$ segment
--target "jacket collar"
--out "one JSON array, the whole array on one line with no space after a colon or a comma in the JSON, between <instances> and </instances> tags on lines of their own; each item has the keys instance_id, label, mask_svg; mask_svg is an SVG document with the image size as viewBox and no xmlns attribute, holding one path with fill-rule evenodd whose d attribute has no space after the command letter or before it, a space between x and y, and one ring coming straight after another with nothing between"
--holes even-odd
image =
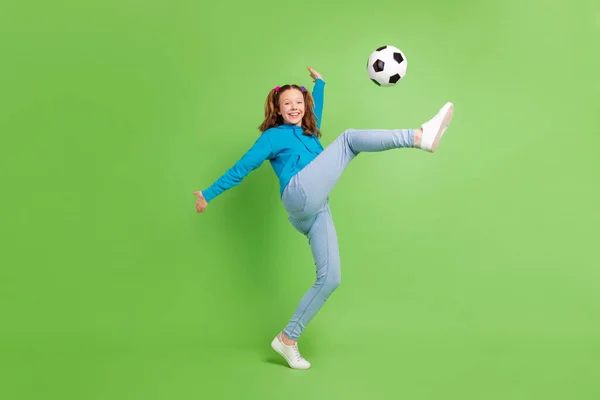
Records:
<instances>
[{"instance_id":1,"label":"jacket collar","mask_svg":"<svg viewBox=\"0 0 600 400\"><path fill-rule=\"evenodd\" d=\"M300 129L301 131L301 126L297 126L292 124L283 124L276 127L278 129Z\"/></svg>"},{"instance_id":2,"label":"jacket collar","mask_svg":"<svg viewBox=\"0 0 600 400\"><path fill-rule=\"evenodd\" d=\"M305 135L303 134L303 130L301 126L299 126L291 124L284 124L274 127L276 129L280 129L293 130L293 131L296 135L297 136L308 136L310 135ZM315 135L311 135L309 136L313 136Z\"/></svg>"}]
</instances>

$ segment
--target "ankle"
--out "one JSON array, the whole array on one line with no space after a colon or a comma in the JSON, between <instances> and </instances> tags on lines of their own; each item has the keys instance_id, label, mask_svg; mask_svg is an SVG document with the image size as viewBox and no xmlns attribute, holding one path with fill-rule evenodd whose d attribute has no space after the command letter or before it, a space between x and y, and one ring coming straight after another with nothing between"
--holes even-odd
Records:
<instances>
[{"instance_id":1,"label":"ankle","mask_svg":"<svg viewBox=\"0 0 600 400\"><path fill-rule=\"evenodd\" d=\"M420 148L422 139L422 136L423 130L420 128L416 130L414 137L414 147L416 148Z\"/></svg>"},{"instance_id":2,"label":"ankle","mask_svg":"<svg viewBox=\"0 0 600 400\"><path fill-rule=\"evenodd\" d=\"M283 343L288 346L292 346L296 344L296 341L290 339L285 335L282 331L280 335Z\"/></svg>"}]
</instances>

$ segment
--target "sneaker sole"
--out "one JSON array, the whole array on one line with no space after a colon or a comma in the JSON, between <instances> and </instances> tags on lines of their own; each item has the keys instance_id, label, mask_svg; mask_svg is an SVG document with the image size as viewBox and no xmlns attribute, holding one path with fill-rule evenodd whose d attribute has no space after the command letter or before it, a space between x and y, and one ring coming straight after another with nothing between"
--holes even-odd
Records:
<instances>
[{"instance_id":1,"label":"sneaker sole","mask_svg":"<svg viewBox=\"0 0 600 400\"><path fill-rule=\"evenodd\" d=\"M271 347L286 360L290 368L295 369L306 369L310 368L310 364L308 367L304 368L297 367L293 366L289 359L286 356L282 351L279 346L279 343L276 337L271 343Z\"/></svg>"},{"instance_id":2,"label":"sneaker sole","mask_svg":"<svg viewBox=\"0 0 600 400\"><path fill-rule=\"evenodd\" d=\"M444 133L451 121L453 116L454 106L452 103L448 103L449 105L447 109L443 120L440 126L440 129L433 142L431 150L432 153L435 152Z\"/></svg>"}]
</instances>

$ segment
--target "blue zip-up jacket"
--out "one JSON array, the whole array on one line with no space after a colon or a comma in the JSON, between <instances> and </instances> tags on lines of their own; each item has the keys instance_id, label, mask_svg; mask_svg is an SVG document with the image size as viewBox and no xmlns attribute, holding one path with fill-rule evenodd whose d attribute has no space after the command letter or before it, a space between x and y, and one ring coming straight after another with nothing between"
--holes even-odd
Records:
<instances>
[{"instance_id":1,"label":"blue zip-up jacket","mask_svg":"<svg viewBox=\"0 0 600 400\"><path fill-rule=\"evenodd\" d=\"M269 160L272 167L279 180L280 188L280 197L292 177L308 164L319 154L323 151L323 147L316 135L304 135L302 127L289 124L284 124L264 131L249 150L223 175L219 178L209 187L201 191L207 203L223 192L241 183L244 178L252 171L261 166L265 160ZM314 100L314 110L317 120L317 125L320 129L323 105L325 81L317 78L312 93Z\"/></svg>"}]
</instances>

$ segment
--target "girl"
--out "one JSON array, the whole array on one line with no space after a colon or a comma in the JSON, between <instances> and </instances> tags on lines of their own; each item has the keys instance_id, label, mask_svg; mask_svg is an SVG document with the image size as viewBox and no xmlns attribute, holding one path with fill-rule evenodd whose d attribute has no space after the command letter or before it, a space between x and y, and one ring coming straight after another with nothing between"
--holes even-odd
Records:
<instances>
[{"instance_id":1,"label":"girl","mask_svg":"<svg viewBox=\"0 0 600 400\"><path fill-rule=\"evenodd\" d=\"M308 239L316 268L316 280L301 300L287 325L272 341L271 347L284 357L291 368L308 369L312 365L299 354L297 341L307 325L340 283L340 261L336 231L329 206L329 195L341 175L350 162L361 152L376 152L400 148L418 148L434 153L452 117L454 107L452 103L446 103L437 114L418 129L374 130L346 130L324 149L319 141L325 82L318 72L308 66L314 85L312 95L303 86L291 85L277 86L269 92L265 105L265 118L259 128L261 134L250 149L223 175L205 190L193 192L197 196L196 207L198 213L203 213L209 202L224 191L236 186L252 171L268 159L279 181L281 199L290 223Z\"/></svg>"}]
</instances>

